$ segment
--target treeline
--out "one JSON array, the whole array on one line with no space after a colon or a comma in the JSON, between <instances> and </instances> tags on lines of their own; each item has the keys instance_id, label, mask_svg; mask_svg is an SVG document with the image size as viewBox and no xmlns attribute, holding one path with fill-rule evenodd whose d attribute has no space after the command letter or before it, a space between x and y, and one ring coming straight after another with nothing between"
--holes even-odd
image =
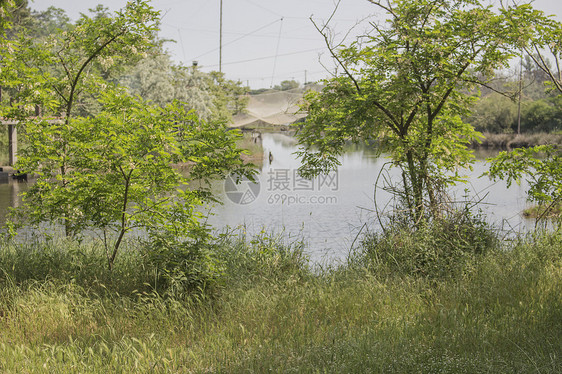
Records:
<instances>
[{"instance_id":1,"label":"treeline","mask_svg":"<svg viewBox=\"0 0 562 374\"><path fill-rule=\"evenodd\" d=\"M97 59L89 67L88 75L96 75L108 83L126 87L131 95L137 95L154 104L164 106L176 99L185 103L203 120L223 122L231 121L232 115L244 110L248 100L245 95L250 91L241 82L226 79L223 73L214 71L207 73L198 68L196 60L191 66L184 66L173 61L165 46L169 40L160 39L154 30L149 41L152 46L149 50L136 54L135 45L129 45L130 57L114 60L110 57ZM16 0L11 19L11 27L6 30L7 40L14 40L24 38L30 44L52 46L54 35L71 34L81 21L72 22L63 9L50 6L46 11L36 11L29 8L28 0ZM82 95L75 105L76 114L83 116L95 116L101 110L98 102L90 95ZM59 60L38 68L65 79L65 67L61 65ZM91 19L101 19L110 15L107 8L99 5L91 11ZM17 95L14 88L3 87L3 101L8 101L12 97ZM61 115L65 108L59 108L58 112L46 114Z\"/></svg>"},{"instance_id":2,"label":"treeline","mask_svg":"<svg viewBox=\"0 0 562 374\"><path fill-rule=\"evenodd\" d=\"M474 126L477 131L497 134L516 133L556 132L562 130L562 99L554 89L550 77L527 55L521 61L521 65L510 73L505 73L498 72L488 87L481 88L478 98L473 107L470 115L465 118L467 122Z\"/></svg>"}]
</instances>

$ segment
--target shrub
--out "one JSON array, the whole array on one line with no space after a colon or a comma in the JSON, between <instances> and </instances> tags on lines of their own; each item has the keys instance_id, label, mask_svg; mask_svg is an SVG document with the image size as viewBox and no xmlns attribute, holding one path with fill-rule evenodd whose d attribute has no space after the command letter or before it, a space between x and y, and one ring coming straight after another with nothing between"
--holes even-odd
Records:
<instances>
[{"instance_id":1,"label":"shrub","mask_svg":"<svg viewBox=\"0 0 562 374\"><path fill-rule=\"evenodd\" d=\"M385 275L393 274L419 276L433 278L457 276L468 270L468 266L478 257L491 249L496 248L499 242L495 232L480 216L474 216L468 211L461 211L424 223L415 228L400 224L395 224L381 233L369 233L363 238L358 260L377 273Z\"/></svg>"},{"instance_id":2,"label":"shrub","mask_svg":"<svg viewBox=\"0 0 562 374\"><path fill-rule=\"evenodd\" d=\"M282 234L269 234L264 231L248 239L244 233L227 232L219 235L217 245L221 250L217 254L226 268L225 281L230 284L244 282L255 283L259 281L275 282L292 277L301 278L310 272L308 258L304 252L305 244L300 240L287 241Z\"/></svg>"},{"instance_id":3,"label":"shrub","mask_svg":"<svg viewBox=\"0 0 562 374\"><path fill-rule=\"evenodd\" d=\"M163 295L181 299L188 297L206 295L215 288L220 277L225 270L215 254L217 250L211 242L211 238L205 230L202 230L191 238L179 238L166 231L157 232L152 234L149 239L144 241L143 250L146 254L147 267L152 268L155 275L153 285L156 291Z\"/></svg>"}]
</instances>

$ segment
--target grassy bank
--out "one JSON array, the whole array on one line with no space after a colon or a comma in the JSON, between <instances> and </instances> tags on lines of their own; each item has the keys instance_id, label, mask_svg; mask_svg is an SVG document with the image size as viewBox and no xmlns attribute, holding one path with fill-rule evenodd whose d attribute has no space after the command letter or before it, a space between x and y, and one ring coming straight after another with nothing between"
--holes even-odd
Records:
<instances>
[{"instance_id":1,"label":"grassy bank","mask_svg":"<svg viewBox=\"0 0 562 374\"><path fill-rule=\"evenodd\" d=\"M555 233L531 236L508 244L485 240L482 251L465 252L471 245L465 245L457 254L465 259L448 273L421 273L417 270L438 263L432 260L433 247L447 247L456 242L431 235L431 230L416 234L397 231L386 237L367 237L354 259L343 267L312 271L299 244L285 245L280 238L265 236L250 239L228 235L218 240L211 255L217 267L211 282L187 292L178 287L157 285L162 279L142 243L131 243L117 263L113 274L106 270L102 249L95 244L81 244L65 241L22 245L5 242L0 252L0 373L260 373L264 372L297 373L438 373L560 373L562 369L562 237ZM417 242L424 256L414 259L412 268L394 266L389 245L402 250L398 243Z\"/></svg>"},{"instance_id":2,"label":"grassy bank","mask_svg":"<svg viewBox=\"0 0 562 374\"><path fill-rule=\"evenodd\" d=\"M472 148L482 148L505 149L523 148L541 145L547 145L552 144L562 146L562 134L546 133L514 134L503 134L483 133L484 137L481 142L473 142L471 145Z\"/></svg>"},{"instance_id":3,"label":"grassy bank","mask_svg":"<svg viewBox=\"0 0 562 374\"><path fill-rule=\"evenodd\" d=\"M263 161L264 157L263 152L263 147L260 139L259 141L255 141L251 133L245 132L240 140L237 141L237 146L242 149L246 151L246 153L243 153L241 156L244 161L251 163L259 167L263 165Z\"/></svg>"}]
</instances>

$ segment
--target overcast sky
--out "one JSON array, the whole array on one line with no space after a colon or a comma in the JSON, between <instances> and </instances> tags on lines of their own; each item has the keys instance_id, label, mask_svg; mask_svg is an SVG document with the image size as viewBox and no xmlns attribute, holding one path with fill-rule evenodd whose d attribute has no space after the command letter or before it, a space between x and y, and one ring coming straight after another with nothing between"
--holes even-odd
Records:
<instances>
[{"instance_id":1,"label":"overcast sky","mask_svg":"<svg viewBox=\"0 0 562 374\"><path fill-rule=\"evenodd\" d=\"M317 80L327 76L326 67L330 70L333 66L323 39L316 30L310 20L311 16L320 24L329 18L335 8L335 0L223 0L223 37L222 70L229 79L240 80L254 88L269 87L283 80L295 79L300 82ZM162 23L160 37L167 39L174 39L177 43L167 43L166 46L175 62L190 65L196 59L204 71L219 70L219 50L220 0L151 0L152 6L161 11ZM350 29L355 26L348 40L365 30L366 24L359 22L379 10L366 0L342 0L330 23L338 34L339 39L343 38ZM103 4L111 10L118 10L126 4L126 0L30 0L30 8L42 11L52 6L64 9L71 19L76 20L81 12L86 13L98 4ZM535 0L535 7L562 19L562 0Z\"/></svg>"}]
</instances>

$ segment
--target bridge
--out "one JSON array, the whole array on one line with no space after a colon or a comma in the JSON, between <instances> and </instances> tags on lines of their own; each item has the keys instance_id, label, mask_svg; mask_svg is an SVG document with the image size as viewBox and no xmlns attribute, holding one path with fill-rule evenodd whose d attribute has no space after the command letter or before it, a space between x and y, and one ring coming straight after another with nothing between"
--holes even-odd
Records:
<instances>
[{"instance_id":1,"label":"bridge","mask_svg":"<svg viewBox=\"0 0 562 374\"><path fill-rule=\"evenodd\" d=\"M21 120L6 120L4 119L0 121L2 125L8 125L8 166L14 166L17 161L17 151L18 147L17 132L17 126L21 124ZM61 123L63 119L61 118L51 118L53 119L43 120L49 123ZM28 117L28 120L35 120L43 118L35 115L34 117Z\"/></svg>"},{"instance_id":2,"label":"bridge","mask_svg":"<svg viewBox=\"0 0 562 374\"><path fill-rule=\"evenodd\" d=\"M291 124L307 116L306 113L299 110L299 105L306 90L314 90L319 91L322 86L315 84L311 84L304 87L285 91L273 91L251 96L245 112L235 115L232 122L231 127L237 127L267 125L277 126ZM0 119L0 124L8 126L8 165L13 167L17 161L18 140L17 139L17 126L22 124L20 120ZM27 118L33 120L42 119L41 114L41 107L35 106L35 116ZM52 118L50 119L43 119L50 123L60 123L64 118Z\"/></svg>"}]
</instances>

